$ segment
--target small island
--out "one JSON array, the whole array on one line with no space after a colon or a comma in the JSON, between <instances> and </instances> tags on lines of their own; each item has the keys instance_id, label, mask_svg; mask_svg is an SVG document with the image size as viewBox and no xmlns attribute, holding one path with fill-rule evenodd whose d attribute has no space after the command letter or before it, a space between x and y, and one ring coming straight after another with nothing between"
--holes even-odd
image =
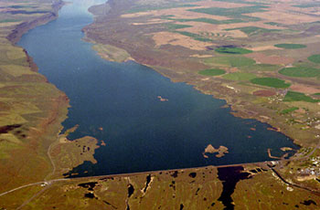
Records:
<instances>
[{"instance_id":1,"label":"small island","mask_svg":"<svg viewBox=\"0 0 320 210\"><path fill-rule=\"evenodd\" d=\"M205 154L210 153L210 154L219 153L215 155L218 159L219 158L223 157L226 153L229 153L227 147L221 145L220 147L216 149L210 144L205 148L205 149L203 153L202 153L204 158L209 158L209 156Z\"/></svg>"}]
</instances>

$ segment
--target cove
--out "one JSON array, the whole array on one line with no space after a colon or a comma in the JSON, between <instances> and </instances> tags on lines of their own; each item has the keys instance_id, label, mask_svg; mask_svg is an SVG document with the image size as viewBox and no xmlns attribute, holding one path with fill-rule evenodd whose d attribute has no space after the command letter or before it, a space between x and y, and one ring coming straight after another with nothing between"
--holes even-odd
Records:
<instances>
[{"instance_id":1,"label":"cove","mask_svg":"<svg viewBox=\"0 0 320 210\"><path fill-rule=\"evenodd\" d=\"M279 148L284 147L298 148L289 138L282 134L268 129L270 126L254 120L248 120L234 117L230 112L230 108L221 108L226 102L201 93L190 86L183 83L173 83L167 78L149 68L134 62L118 63L109 62L102 59L91 49L92 45L82 40L84 35L80 30L93 21L93 16L86 10L92 5L104 2L100 0L90 1L84 0L74 0L72 4L64 5L59 14L59 18L45 25L35 28L24 35L18 44L27 50L39 68L39 72L47 77L49 81L66 93L70 100L71 107L68 114L68 119L62 124L66 130L79 124L78 130L68 136L70 140L86 136L92 136L105 142L107 146L101 146L95 153L97 164L87 162L73 169L70 173L80 173L76 176L100 175L171 169L197 167L209 165L219 165L265 161L269 159L267 149L271 148L273 156L280 156L284 154ZM228 153L219 159L213 154L209 154L207 159L201 154L209 143L216 148L222 145L228 148ZM158 96L169 100L162 102Z\"/></svg>"}]
</instances>

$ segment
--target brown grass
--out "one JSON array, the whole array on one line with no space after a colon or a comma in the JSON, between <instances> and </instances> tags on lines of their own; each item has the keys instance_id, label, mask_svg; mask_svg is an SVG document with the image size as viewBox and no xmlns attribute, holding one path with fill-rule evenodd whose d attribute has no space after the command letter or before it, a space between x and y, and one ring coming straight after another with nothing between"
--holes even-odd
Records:
<instances>
[{"instance_id":1,"label":"brown grass","mask_svg":"<svg viewBox=\"0 0 320 210\"><path fill-rule=\"evenodd\" d=\"M152 20L142 22L132 23L132 25L146 25L159 24L172 22L172 20L166 20L160 19L154 18L156 19L150 19Z\"/></svg>"},{"instance_id":2,"label":"brown grass","mask_svg":"<svg viewBox=\"0 0 320 210\"><path fill-rule=\"evenodd\" d=\"M289 13L286 11L266 11L268 12L256 13L251 13L250 16L262 18L263 19L272 22L282 23L285 24L298 24L312 22L317 21L320 19L316 17L311 17L311 16L299 13Z\"/></svg>"},{"instance_id":3,"label":"brown grass","mask_svg":"<svg viewBox=\"0 0 320 210\"><path fill-rule=\"evenodd\" d=\"M207 18L219 20L226 20L231 19L226 17L221 16L211 15L207 14L188 11L187 10L192 8L173 8L171 9L158 10L143 12L141 12L126 14L121 15L122 18L133 18L145 16L149 16L149 15L157 17L160 16L170 15L174 15L175 17L173 18L182 19L186 19L203 18ZM196 8L204 8L202 7L192 7L193 9Z\"/></svg>"},{"instance_id":4,"label":"brown grass","mask_svg":"<svg viewBox=\"0 0 320 210\"><path fill-rule=\"evenodd\" d=\"M267 90L260 90L253 92L253 95L258 96L265 97L269 97L275 95L276 93L275 91Z\"/></svg>"},{"instance_id":5,"label":"brown grass","mask_svg":"<svg viewBox=\"0 0 320 210\"><path fill-rule=\"evenodd\" d=\"M195 40L191 38L180 34L168 32L158 32L160 33L155 33L153 36L153 40L155 41L156 45L156 47L160 47L161 45L165 45L167 44L185 47L194 50L205 50L207 46L211 46L212 45L211 43L207 43Z\"/></svg>"},{"instance_id":6,"label":"brown grass","mask_svg":"<svg viewBox=\"0 0 320 210\"><path fill-rule=\"evenodd\" d=\"M210 7L227 8L236 8L241 7L252 6L248 4L234 3L232 3L220 1L214 1L208 0L210 1L205 1L195 2L191 3L193 4L206 7Z\"/></svg>"},{"instance_id":7,"label":"brown grass","mask_svg":"<svg viewBox=\"0 0 320 210\"><path fill-rule=\"evenodd\" d=\"M318 93L320 92L320 88L318 87L313 87L301 84L295 84L291 86L290 89L294 91L300 92L308 94L313 94Z\"/></svg>"},{"instance_id":8,"label":"brown grass","mask_svg":"<svg viewBox=\"0 0 320 210\"><path fill-rule=\"evenodd\" d=\"M290 64L294 62L294 59L292 58L282 56L278 56L274 55L269 56L262 53L252 53L245 56L251 58L252 58L257 62L267 64L272 64L279 65L284 64L282 65Z\"/></svg>"},{"instance_id":9,"label":"brown grass","mask_svg":"<svg viewBox=\"0 0 320 210\"><path fill-rule=\"evenodd\" d=\"M190 25L193 27L181 29L178 31L185 31L193 33L199 34L202 32L207 32L215 34L211 36L217 36L218 33L221 36L229 36L237 38L246 38L247 36L246 34L239 30L225 31L224 29L227 27L223 27L226 25L218 25L200 22L188 22L188 25ZM228 24L231 25L233 24Z\"/></svg>"},{"instance_id":10,"label":"brown grass","mask_svg":"<svg viewBox=\"0 0 320 210\"><path fill-rule=\"evenodd\" d=\"M259 46L251 48L249 48L253 51L257 51L272 50L276 50L280 49L272 45L268 45L266 46Z\"/></svg>"}]
</instances>

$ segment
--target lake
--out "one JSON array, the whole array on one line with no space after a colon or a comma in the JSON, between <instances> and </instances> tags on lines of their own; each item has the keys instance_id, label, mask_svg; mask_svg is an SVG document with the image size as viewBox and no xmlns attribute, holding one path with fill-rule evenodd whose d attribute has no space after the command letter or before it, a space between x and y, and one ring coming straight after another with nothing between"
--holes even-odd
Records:
<instances>
[{"instance_id":1,"label":"lake","mask_svg":"<svg viewBox=\"0 0 320 210\"><path fill-rule=\"evenodd\" d=\"M93 16L86 11L91 5L104 2L94 1L74 0L74 4L66 4L59 13L59 18L45 25L35 28L24 35L18 44L27 50L39 67L39 72L47 77L49 81L65 92L70 99L71 108L69 110L68 117L63 124L65 130L79 124L78 130L68 136L70 140L86 136L92 136L105 142L107 146L101 146L95 153L97 164L87 162L75 168L72 172L78 172L78 176L99 175L194 167L254 162L270 160L267 151L270 147L273 156L280 156L284 154L279 148L284 147L298 148L289 138L280 133L269 130L270 126L254 120L248 120L234 117L230 112L230 108L220 108L225 105L225 101L216 99L209 95L202 94L191 86L183 83L173 83L167 78L148 67L133 62L117 63L106 61L99 57L92 49L92 45L82 40L84 36L80 29L93 22ZM208 158L204 157L202 153L209 143L216 148L222 145L228 148L228 153L219 159L213 154L208 154Z\"/></svg>"}]
</instances>

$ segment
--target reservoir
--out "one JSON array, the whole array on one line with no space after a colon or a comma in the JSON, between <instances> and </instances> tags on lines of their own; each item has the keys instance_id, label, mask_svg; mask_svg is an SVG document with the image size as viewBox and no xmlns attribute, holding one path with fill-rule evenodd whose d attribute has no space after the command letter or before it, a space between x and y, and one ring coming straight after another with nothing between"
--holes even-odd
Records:
<instances>
[{"instance_id":1,"label":"reservoir","mask_svg":"<svg viewBox=\"0 0 320 210\"><path fill-rule=\"evenodd\" d=\"M279 148L285 147L298 148L289 138L282 134L271 130L269 125L253 120L237 118L232 115L229 108L220 108L225 105L225 101L216 99L209 95L202 94L191 86L183 83L174 83L154 70L134 62L116 63L101 59L92 48L92 44L82 41L84 35L80 29L93 22L93 16L86 10L91 6L104 1L73 0L73 4L66 4L59 13L59 18L45 25L35 28L24 35L18 44L27 50L39 68L39 72L47 77L49 81L66 93L70 100L70 107L68 117L63 124L65 130L79 125L78 129L67 137L71 140L85 136L92 136L106 144L95 151L95 159L99 162L95 164L87 162L73 169L79 176L98 175L183 168L240 163L256 162L270 160L267 150L271 149L273 156L281 156L285 153ZM214 154L208 154L206 159L202 153L209 144L216 148L223 146L228 148L228 153L218 159Z\"/></svg>"}]
</instances>

